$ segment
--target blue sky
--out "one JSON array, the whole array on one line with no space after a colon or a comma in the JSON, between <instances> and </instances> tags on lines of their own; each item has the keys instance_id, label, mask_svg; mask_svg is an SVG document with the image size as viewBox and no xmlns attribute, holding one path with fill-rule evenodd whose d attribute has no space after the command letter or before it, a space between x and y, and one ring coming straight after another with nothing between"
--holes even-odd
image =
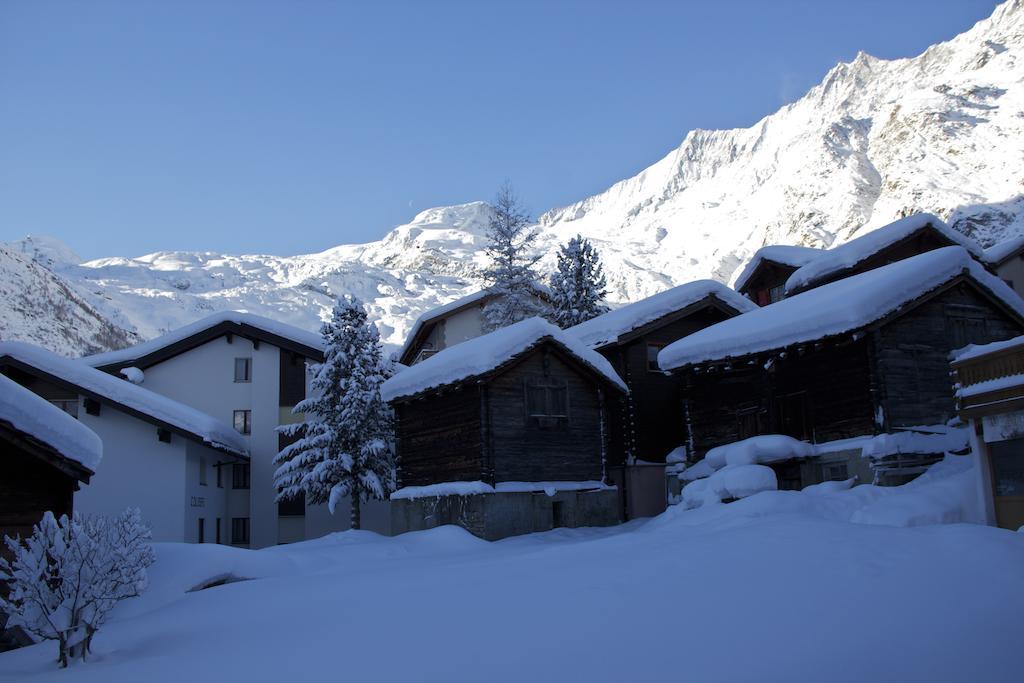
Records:
<instances>
[{"instance_id":1,"label":"blue sky","mask_svg":"<svg viewBox=\"0 0 1024 683\"><path fill-rule=\"evenodd\" d=\"M911 56L968 28L995 8L993 0L865 0L838 2L394 2L61 2L4 0L0 10L0 241L31 233L57 236L86 258L174 249L293 254L375 239L424 208L490 198L507 177L534 213L581 199L641 170L678 145L689 129L747 126L801 95L840 60L851 60L859 49L884 58Z\"/></svg>"}]
</instances>

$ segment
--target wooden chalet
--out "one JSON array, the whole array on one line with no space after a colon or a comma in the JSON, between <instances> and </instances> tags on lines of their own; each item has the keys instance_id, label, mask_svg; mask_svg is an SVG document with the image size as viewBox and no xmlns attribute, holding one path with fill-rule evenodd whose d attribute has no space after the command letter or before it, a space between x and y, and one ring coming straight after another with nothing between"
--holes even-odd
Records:
<instances>
[{"instance_id":1,"label":"wooden chalet","mask_svg":"<svg viewBox=\"0 0 1024 683\"><path fill-rule=\"evenodd\" d=\"M58 517L72 512L73 496L80 483L88 483L102 454L102 446L97 435L56 406L7 378L0 376L0 442L3 446L3 475L0 479L0 538L30 535L33 527L48 510ZM5 545L0 551L6 555Z\"/></svg>"},{"instance_id":2,"label":"wooden chalet","mask_svg":"<svg viewBox=\"0 0 1024 683\"><path fill-rule=\"evenodd\" d=\"M782 245L768 245L758 250L748 262L734 283L734 289L759 306L764 306L778 301L785 297L785 282L797 270L822 254L824 250L807 247Z\"/></svg>"},{"instance_id":3,"label":"wooden chalet","mask_svg":"<svg viewBox=\"0 0 1024 683\"><path fill-rule=\"evenodd\" d=\"M790 276L785 285L785 296L791 296L848 277L940 248L959 245L980 262L984 263L984 253L976 242L953 229L933 215L921 213L912 215L871 231L861 236L825 251L799 268Z\"/></svg>"},{"instance_id":4,"label":"wooden chalet","mask_svg":"<svg viewBox=\"0 0 1024 683\"><path fill-rule=\"evenodd\" d=\"M1024 337L1017 337L1006 341L968 348L957 354L952 364L960 418L970 425L973 436L972 441L978 460L978 485L982 494L983 512L988 523L1012 530L1024 527Z\"/></svg>"},{"instance_id":5,"label":"wooden chalet","mask_svg":"<svg viewBox=\"0 0 1024 683\"><path fill-rule=\"evenodd\" d=\"M424 487L455 482L479 482L493 488L507 482L530 482L575 483L574 488L605 489L607 445L606 395L623 395L627 389L604 358L573 340L556 327L540 319L532 318L441 352L400 372L382 386L382 395L394 409L396 422L397 473L399 488ZM479 535L492 537L486 530Z\"/></svg>"},{"instance_id":6,"label":"wooden chalet","mask_svg":"<svg viewBox=\"0 0 1024 683\"><path fill-rule=\"evenodd\" d=\"M944 424L956 414L948 368L949 352L969 344L1009 338L1024 333L1024 301L959 247L939 249L814 289L698 332L664 349L658 362L685 383L683 408L690 430L690 452L701 458L710 448L758 435L782 434L817 444ZM911 467L876 468L884 483L899 483L923 470L920 457ZM779 469L781 488L797 488L811 482Z\"/></svg>"}]
</instances>

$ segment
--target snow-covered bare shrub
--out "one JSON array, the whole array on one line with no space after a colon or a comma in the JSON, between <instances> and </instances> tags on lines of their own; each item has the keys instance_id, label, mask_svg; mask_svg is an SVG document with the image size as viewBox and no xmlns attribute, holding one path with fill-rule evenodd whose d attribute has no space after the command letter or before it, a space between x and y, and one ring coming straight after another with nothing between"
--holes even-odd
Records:
<instances>
[{"instance_id":1,"label":"snow-covered bare shrub","mask_svg":"<svg viewBox=\"0 0 1024 683\"><path fill-rule=\"evenodd\" d=\"M6 538L5 542L13 557L12 562L0 557L0 580L8 582L10 592L6 599L0 598L0 609L9 615L8 626L19 626L37 640L57 640L59 645L59 662L63 668L75 656L83 658L91 651L91 640L118 601L139 595L147 583L147 568L155 561L150 542L151 535L138 509L128 509L115 518L75 514L57 519L48 511L27 539Z\"/></svg>"}]
</instances>

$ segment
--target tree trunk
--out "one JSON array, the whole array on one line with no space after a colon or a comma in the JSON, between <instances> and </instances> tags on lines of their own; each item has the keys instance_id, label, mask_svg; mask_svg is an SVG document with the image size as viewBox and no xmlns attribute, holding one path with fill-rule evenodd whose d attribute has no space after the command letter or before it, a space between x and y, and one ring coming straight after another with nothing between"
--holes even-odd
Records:
<instances>
[{"instance_id":1,"label":"tree trunk","mask_svg":"<svg viewBox=\"0 0 1024 683\"><path fill-rule=\"evenodd\" d=\"M351 509L350 528L357 530L361 528L361 508L360 495L358 491L353 491L350 498L351 502Z\"/></svg>"}]
</instances>

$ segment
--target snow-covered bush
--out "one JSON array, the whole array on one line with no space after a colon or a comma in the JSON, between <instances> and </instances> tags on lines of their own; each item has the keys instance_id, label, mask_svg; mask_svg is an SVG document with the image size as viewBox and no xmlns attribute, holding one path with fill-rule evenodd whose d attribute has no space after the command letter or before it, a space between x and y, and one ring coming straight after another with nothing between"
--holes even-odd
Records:
<instances>
[{"instance_id":1,"label":"snow-covered bush","mask_svg":"<svg viewBox=\"0 0 1024 683\"><path fill-rule=\"evenodd\" d=\"M0 598L0 610L9 616L8 625L20 627L37 640L50 639L59 642L59 662L63 668L75 656L83 658L91 651L91 640L118 601L139 595L147 583L147 569L155 559L149 542L151 535L138 509L128 509L116 518L84 516L79 513L57 519L48 511L26 539L4 539L14 560L0 559L0 579L8 583L10 592L6 599Z\"/></svg>"},{"instance_id":2,"label":"snow-covered bush","mask_svg":"<svg viewBox=\"0 0 1024 683\"><path fill-rule=\"evenodd\" d=\"M392 415L379 392L394 365L384 361L377 328L368 320L363 304L355 297L345 296L340 299L333 310L331 320L321 328L325 343L325 361L317 366L311 385L312 395L295 406L293 413L305 415L305 421L279 427L279 431L287 437L298 437L295 442L285 447L273 460L277 467L274 475L279 501L305 494L307 501L316 504L327 503L332 514L342 497L351 496L351 528L359 530L361 502L369 499L384 500L394 488L394 470L392 460Z\"/></svg>"}]
</instances>

